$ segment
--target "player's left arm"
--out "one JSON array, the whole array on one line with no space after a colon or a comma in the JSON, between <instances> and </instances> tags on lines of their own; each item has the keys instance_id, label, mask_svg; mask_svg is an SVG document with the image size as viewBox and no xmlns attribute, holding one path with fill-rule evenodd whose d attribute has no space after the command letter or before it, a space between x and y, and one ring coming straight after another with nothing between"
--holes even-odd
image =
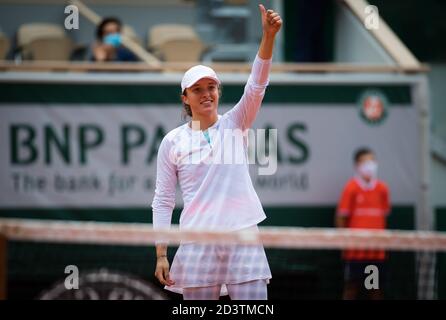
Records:
<instances>
[{"instance_id":1,"label":"player's left arm","mask_svg":"<svg viewBox=\"0 0 446 320\"><path fill-rule=\"evenodd\" d=\"M261 14L262 26L262 37L258 53L259 58L264 60L268 60L272 58L275 37L278 32L281 28L283 22L279 14L272 9L266 10L264 6L260 4L259 6Z\"/></svg>"},{"instance_id":2,"label":"player's left arm","mask_svg":"<svg viewBox=\"0 0 446 320\"><path fill-rule=\"evenodd\" d=\"M266 10L263 5L259 5L262 24L262 37L256 57L253 63L252 69L242 97L235 107L229 111L229 117L233 120L237 127L243 130L250 128L254 121L261 104L267 86L269 81L269 74L271 66L275 38L277 33L281 28L283 22L279 14L273 10Z\"/></svg>"}]
</instances>

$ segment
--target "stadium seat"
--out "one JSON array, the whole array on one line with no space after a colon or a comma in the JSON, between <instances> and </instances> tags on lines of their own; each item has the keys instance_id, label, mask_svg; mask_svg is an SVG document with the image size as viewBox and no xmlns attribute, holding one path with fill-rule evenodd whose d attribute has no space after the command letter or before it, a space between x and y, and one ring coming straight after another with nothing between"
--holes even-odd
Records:
<instances>
[{"instance_id":1,"label":"stadium seat","mask_svg":"<svg viewBox=\"0 0 446 320\"><path fill-rule=\"evenodd\" d=\"M198 35L191 26L178 24L162 24L152 27L149 31L148 48L153 51L156 56L165 61L170 62L195 62L200 61L202 55L205 50L207 50L207 46L202 42Z\"/></svg>"},{"instance_id":2,"label":"stadium seat","mask_svg":"<svg viewBox=\"0 0 446 320\"><path fill-rule=\"evenodd\" d=\"M39 23L31 23L20 26L17 35L17 43L23 59L28 60L69 60L74 46L70 38L65 33L64 29L60 26L55 24Z\"/></svg>"},{"instance_id":3,"label":"stadium seat","mask_svg":"<svg viewBox=\"0 0 446 320\"><path fill-rule=\"evenodd\" d=\"M9 51L10 46L10 42L6 35L0 32L0 60L1 60L5 59Z\"/></svg>"}]
</instances>

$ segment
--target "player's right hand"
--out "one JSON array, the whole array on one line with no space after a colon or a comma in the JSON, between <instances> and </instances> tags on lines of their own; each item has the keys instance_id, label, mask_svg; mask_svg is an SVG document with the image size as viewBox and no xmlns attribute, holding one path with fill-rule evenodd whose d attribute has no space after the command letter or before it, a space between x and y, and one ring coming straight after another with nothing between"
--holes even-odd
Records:
<instances>
[{"instance_id":1,"label":"player's right hand","mask_svg":"<svg viewBox=\"0 0 446 320\"><path fill-rule=\"evenodd\" d=\"M174 281L170 279L169 272L169 263L167 257L161 257L157 259L155 274L155 277L159 280L161 284L168 286L175 284L175 282Z\"/></svg>"}]
</instances>

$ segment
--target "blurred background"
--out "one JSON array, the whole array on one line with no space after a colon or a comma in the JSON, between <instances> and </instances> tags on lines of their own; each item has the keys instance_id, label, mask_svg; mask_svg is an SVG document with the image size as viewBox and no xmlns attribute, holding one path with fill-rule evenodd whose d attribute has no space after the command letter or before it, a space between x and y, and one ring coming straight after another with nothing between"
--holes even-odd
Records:
<instances>
[{"instance_id":1,"label":"blurred background","mask_svg":"<svg viewBox=\"0 0 446 320\"><path fill-rule=\"evenodd\" d=\"M278 170L271 176L260 176L257 164L250 169L253 181L268 217L263 226L313 227L333 228L337 202L344 184L353 174L352 156L357 147L368 146L376 152L382 179L389 184L393 209L388 222L389 229L446 231L446 81L445 2L437 0L392 1L334 0L208 0L93 0L78 2L51 0L0 0L0 203L0 218L5 219L150 223L157 150L163 135L182 123L179 85L183 72L196 63L211 65L223 81L222 114L240 99L261 38L259 3L280 12L285 24L276 41L270 85L254 128L278 128ZM21 239L6 241L1 249L0 288L2 298L14 299L110 297L111 292L118 298L131 297L179 299L178 295L164 293L153 277L155 253L153 246L135 246L75 243L67 233L67 244ZM340 250L315 250L267 249L273 275L269 297L280 299L341 299L343 283ZM386 293L387 299L446 298L446 262L444 253L433 252L420 263L418 250L391 252ZM66 265L76 265L81 272L109 279L103 274L121 274L122 293L113 293L114 279L87 292L61 293ZM143 295L130 285L132 277L148 288ZM378 27L370 11L363 11L367 5L374 5L380 18ZM178 191L174 222L178 223L182 202ZM378 110L368 114L370 99L378 99ZM98 26L104 18L112 18L107 25Z\"/></svg>"}]
</instances>

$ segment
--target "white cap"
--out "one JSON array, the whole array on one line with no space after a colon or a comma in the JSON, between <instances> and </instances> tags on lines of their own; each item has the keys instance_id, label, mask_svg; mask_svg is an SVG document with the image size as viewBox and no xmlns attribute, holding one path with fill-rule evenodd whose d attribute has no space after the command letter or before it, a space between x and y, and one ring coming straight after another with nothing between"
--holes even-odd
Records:
<instances>
[{"instance_id":1,"label":"white cap","mask_svg":"<svg viewBox=\"0 0 446 320\"><path fill-rule=\"evenodd\" d=\"M193 67L192 67L188 70L185 73L181 82L182 93L187 88L191 87L193 85L198 81L203 78L208 78L213 80L220 84L220 81L217 76L214 70L209 67L202 65L197 65Z\"/></svg>"}]
</instances>

